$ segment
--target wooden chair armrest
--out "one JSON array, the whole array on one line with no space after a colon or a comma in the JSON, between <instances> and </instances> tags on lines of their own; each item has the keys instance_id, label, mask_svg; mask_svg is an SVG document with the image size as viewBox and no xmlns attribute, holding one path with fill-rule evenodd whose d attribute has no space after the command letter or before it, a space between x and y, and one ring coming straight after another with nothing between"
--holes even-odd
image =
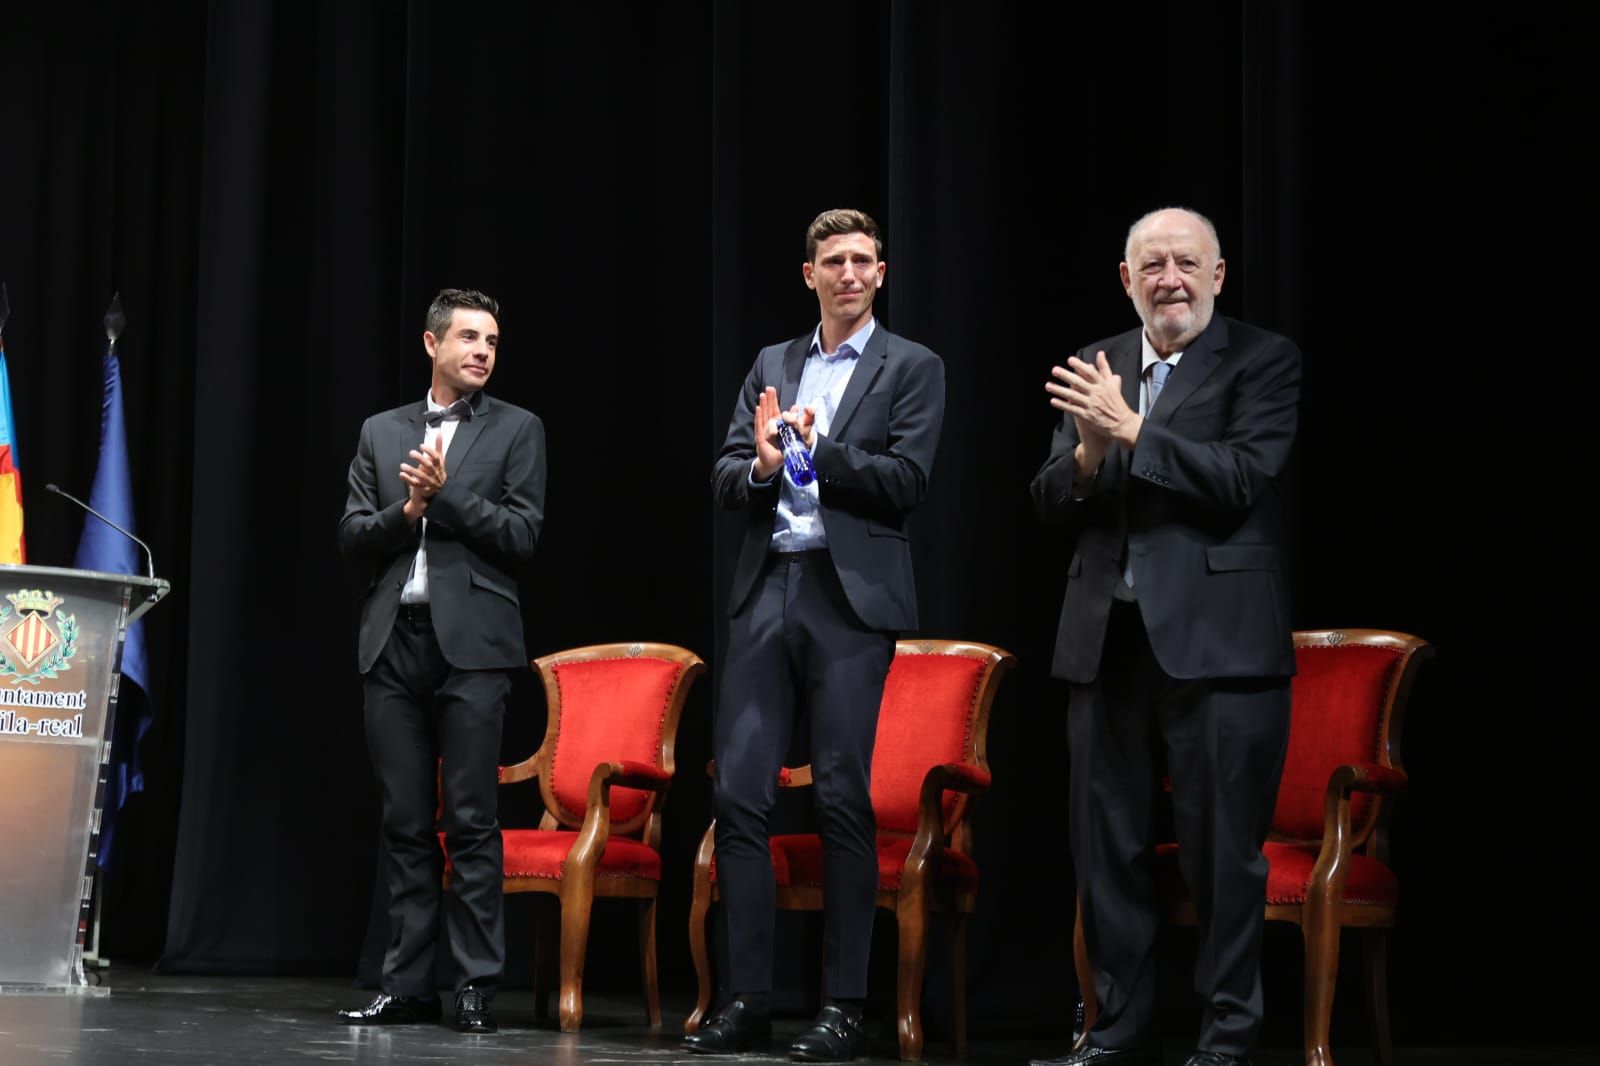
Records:
<instances>
[{"instance_id":1,"label":"wooden chair armrest","mask_svg":"<svg viewBox=\"0 0 1600 1066\"><path fill-rule=\"evenodd\" d=\"M1324 825L1321 849L1310 876L1307 892L1307 904L1330 905L1341 900L1353 843L1351 816L1351 797L1354 792L1366 792L1393 797L1405 789L1408 779L1403 772L1374 763L1340 765L1331 773L1325 796Z\"/></svg>"},{"instance_id":2,"label":"wooden chair armrest","mask_svg":"<svg viewBox=\"0 0 1600 1066\"><path fill-rule=\"evenodd\" d=\"M588 801L591 806L596 801L596 788L618 786L660 792L665 792L671 783L672 775L652 764L627 760L598 764L591 778Z\"/></svg>"},{"instance_id":3,"label":"wooden chair armrest","mask_svg":"<svg viewBox=\"0 0 1600 1066\"><path fill-rule=\"evenodd\" d=\"M540 761L543 754L543 746L529 757L515 764L498 768L498 782L503 785L537 778L540 774Z\"/></svg>"},{"instance_id":4,"label":"wooden chair armrest","mask_svg":"<svg viewBox=\"0 0 1600 1066\"><path fill-rule=\"evenodd\" d=\"M936 848L942 846L945 838L943 795L945 791L954 791L975 795L985 793L991 785L991 774L987 770L964 763L948 763L931 767L924 778L919 799L918 827L904 867L907 874L926 862Z\"/></svg>"},{"instance_id":5,"label":"wooden chair armrest","mask_svg":"<svg viewBox=\"0 0 1600 1066\"><path fill-rule=\"evenodd\" d=\"M1359 791L1379 794L1391 797L1396 796L1405 790L1408 782L1408 776L1401 771L1375 763L1343 764L1334 770L1330 777L1327 796L1331 799L1336 792Z\"/></svg>"},{"instance_id":6,"label":"wooden chair armrest","mask_svg":"<svg viewBox=\"0 0 1600 1066\"><path fill-rule=\"evenodd\" d=\"M650 764L628 761L597 763L589 783L584 820L577 838L568 853L567 862L582 870L591 870L604 852L609 837L610 823L610 793L613 786L632 788L664 793L671 782L671 775Z\"/></svg>"}]
</instances>

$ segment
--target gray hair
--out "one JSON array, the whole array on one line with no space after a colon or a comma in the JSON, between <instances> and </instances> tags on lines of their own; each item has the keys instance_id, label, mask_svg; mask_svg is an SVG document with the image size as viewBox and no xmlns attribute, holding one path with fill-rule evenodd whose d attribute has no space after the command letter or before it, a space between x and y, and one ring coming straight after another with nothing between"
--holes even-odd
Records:
<instances>
[{"instance_id":1,"label":"gray hair","mask_svg":"<svg viewBox=\"0 0 1600 1066\"><path fill-rule=\"evenodd\" d=\"M1124 261L1130 261L1133 241L1136 234L1141 228L1157 215L1167 211L1180 211L1190 216L1202 224L1210 236L1215 256L1219 261L1222 257L1220 242L1216 228L1209 218L1195 210L1179 205L1171 205L1152 210L1139 218L1130 226L1125 240Z\"/></svg>"}]
</instances>

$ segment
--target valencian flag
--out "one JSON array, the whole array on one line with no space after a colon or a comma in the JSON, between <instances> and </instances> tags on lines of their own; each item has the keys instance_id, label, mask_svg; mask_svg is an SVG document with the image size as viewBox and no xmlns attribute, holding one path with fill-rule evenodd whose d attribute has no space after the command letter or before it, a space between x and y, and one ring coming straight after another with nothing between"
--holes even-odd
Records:
<instances>
[{"instance_id":1,"label":"valencian flag","mask_svg":"<svg viewBox=\"0 0 1600 1066\"><path fill-rule=\"evenodd\" d=\"M103 811L98 862L102 869L107 867L112 849L116 816L130 794L144 789L137 746L152 722L149 674L142 619L127 626L123 648L118 703ZM120 366L115 345L124 323L119 297L114 299L105 319L108 341L103 358L102 414L98 462L89 505L128 531L135 529L130 468L124 424ZM86 516L73 566L87 570L136 575L144 573L140 551L133 541L94 516Z\"/></svg>"},{"instance_id":2,"label":"valencian flag","mask_svg":"<svg viewBox=\"0 0 1600 1066\"><path fill-rule=\"evenodd\" d=\"M0 563L25 564L23 501L20 468L15 441L13 412L4 344L4 328L9 308L4 286L0 284Z\"/></svg>"}]
</instances>

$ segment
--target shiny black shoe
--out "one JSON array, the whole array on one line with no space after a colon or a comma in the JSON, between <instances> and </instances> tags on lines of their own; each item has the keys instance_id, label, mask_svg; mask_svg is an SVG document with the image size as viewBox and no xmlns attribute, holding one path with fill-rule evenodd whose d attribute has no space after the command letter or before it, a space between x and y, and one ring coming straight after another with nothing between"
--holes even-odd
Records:
<instances>
[{"instance_id":1,"label":"shiny black shoe","mask_svg":"<svg viewBox=\"0 0 1600 1066\"><path fill-rule=\"evenodd\" d=\"M704 1054L735 1054L766 1047L770 1043L771 1025L769 1016L752 1008L742 999L736 998L717 1014L707 1019L698 1031L685 1036L682 1046L687 1051Z\"/></svg>"},{"instance_id":2,"label":"shiny black shoe","mask_svg":"<svg viewBox=\"0 0 1600 1066\"><path fill-rule=\"evenodd\" d=\"M455 1016L454 1027L459 1032L467 1034L493 1034L499 1030L494 1014L489 1010L489 999L483 992L469 984L458 992L455 1001Z\"/></svg>"},{"instance_id":3,"label":"shiny black shoe","mask_svg":"<svg viewBox=\"0 0 1600 1066\"><path fill-rule=\"evenodd\" d=\"M437 1023L441 1016L441 1004L437 998L378 994L367 1007L355 1010L340 1010L337 1015L346 1025L392 1025Z\"/></svg>"},{"instance_id":4,"label":"shiny black shoe","mask_svg":"<svg viewBox=\"0 0 1600 1066\"><path fill-rule=\"evenodd\" d=\"M830 1004L823 1007L812 1026L798 1037L788 1050L792 1060L818 1062L845 1062L856 1058L866 1050L868 1041L859 1012L852 1013L838 1006Z\"/></svg>"},{"instance_id":5,"label":"shiny black shoe","mask_svg":"<svg viewBox=\"0 0 1600 1066\"><path fill-rule=\"evenodd\" d=\"M1086 1047L1064 1057L1059 1058L1031 1060L1029 1066L1162 1066L1162 1056L1158 1050L1129 1049L1110 1049L1095 1047Z\"/></svg>"},{"instance_id":6,"label":"shiny black shoe","mask_svg":"<svg viewBox=\"0 0 1600 1066\"><path fill-rule=\"evenodd\" d=\"M1198 1051L1186 1060L1185 1066L1251 1066L1250 1058L1212 1051Z\"/></svg>"}]
</instances>

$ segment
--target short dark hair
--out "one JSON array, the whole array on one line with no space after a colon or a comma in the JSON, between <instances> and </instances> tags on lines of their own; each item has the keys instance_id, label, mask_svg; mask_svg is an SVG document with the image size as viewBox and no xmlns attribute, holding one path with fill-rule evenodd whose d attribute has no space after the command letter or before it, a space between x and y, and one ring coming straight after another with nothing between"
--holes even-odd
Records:
<instances>
[{"instance_id":1,"label":"short dark hair","mask_svg":"<svg viewBox=\"0 0 1600 1066\"><path fill-rule=\"evenodd\" d=\"M818 244L829 237L857 233L862 233L874 239L876 258L883 259L883 244L877 223L863 211L852 209L830 209L822 212L811 222L806 231L806 256L808 262L815 262Z\"/></svg>"},{"instance_id":2,"label":"short dark hair","mask_svg":"<svg viewBox=\"0 0 1600 1066\"><path fill-rule=\"evenodd\" d=\"M458 308L488 312L498 320L500 307L496 300L476 290L446 288L440 291L429 306L426 317L426 330L440 340L446 335L453 319L454 310Z\"/></svg>"}]
</instances>

